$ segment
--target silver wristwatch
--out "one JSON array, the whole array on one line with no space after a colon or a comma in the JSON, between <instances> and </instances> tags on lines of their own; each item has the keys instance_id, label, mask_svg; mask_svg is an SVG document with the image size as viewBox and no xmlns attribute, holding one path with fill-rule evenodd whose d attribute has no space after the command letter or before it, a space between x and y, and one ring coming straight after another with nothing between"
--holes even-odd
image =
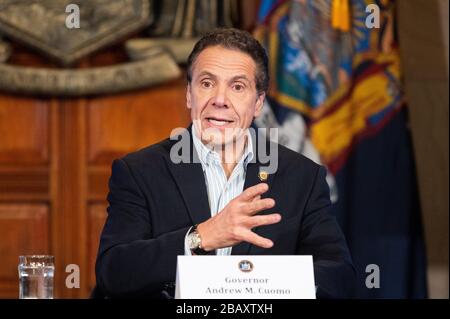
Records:
<instances>
[{"instance_id":1,"label":"silver wristwatch","mask_svg":"<svg viewBox=\"0 0 450 319\"><path fill-rule=\"evenodd\" d=\"M208 252L204 250L203 250L201 245L202 241L200 235L197 230L197 225L196 225L191 228L187 238L189 248L192 252L193 253L197 255L203 255L208 254Z\"/></svg>"}]
</instances>

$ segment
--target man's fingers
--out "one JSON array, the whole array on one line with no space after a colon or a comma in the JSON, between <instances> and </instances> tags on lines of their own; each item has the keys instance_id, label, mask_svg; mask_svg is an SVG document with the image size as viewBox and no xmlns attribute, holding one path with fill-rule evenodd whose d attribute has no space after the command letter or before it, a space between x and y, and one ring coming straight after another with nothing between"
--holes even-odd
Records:
<instances>
[{"instance_id":1,"label":"man's fingers","mask_svg":"<svg viewBox=\"0 0 450 319\"><path fill-rule=\"evenodd\" d=\"M247 242L254 245L264 248L270 248L274 245L272 241L266 238L262 237L251 231L246 231L243 237L243 241Z\"/></svg>"},{"instance_id":2,"label":"man's fingers","mask_svg":"<svg viewBox=\"0 0 450 319\"><path fill-rule=\"evenodd\" d=\"M254 197L252 201L256 201L261 199L261 195L256 195L258 196Z\"/></svg>"},{"instance_id":3,"label":"man's fingers","mask_svg":"<svg viewBox=\"0 0 450 319\"><path fill-rule=\"evenodd\" d=\"M274 224L280 222L281 218L281 214L271 214L269 215L261 215L249 217L247 225L251 228L253 228L261 226Z\"/></svg>"},{"instance_id":4,"label":"man's fingers","mask_svg":"<svg viewBox=\"0 0 450 319\"><path fill-rule=\"evenodd\" d=\"M249 203L245 204L244 203L245 207L244 211L248 214L253 215L263 210L268 209L269 209L275 206L275 201L271 198L264 198L266 199L255 200Z\"/></svg>"},{"instance_id":5,"label":"man's fingers","mask_svg":"<svg viewBox=\"0 0 450 319\"><path fill-rule=\"evenodd\" d=\"M258 184L253 186L246 189L239 197L245 201L250 201L257 196L258 196L264 193L268 190L268 185L265 183L260 183Z\"/></svg>"}]
</instances>

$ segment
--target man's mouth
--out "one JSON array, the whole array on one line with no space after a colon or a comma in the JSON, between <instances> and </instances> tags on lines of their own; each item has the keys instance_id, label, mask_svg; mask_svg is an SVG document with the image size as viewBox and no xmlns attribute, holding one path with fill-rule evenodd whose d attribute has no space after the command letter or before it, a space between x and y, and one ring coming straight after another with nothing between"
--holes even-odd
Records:
<instances>
[{"instance_id":1,"label":"man's mouth","mask_svg":"<svg viewBox=\"0 0 450 319\"><path fill-rule=\"evenodd\" d=\"M223 126L233 122L234 121L222 118L212 117L207 117L206 120L210 123L215 126Z\"/></svg>"}]
</instances>

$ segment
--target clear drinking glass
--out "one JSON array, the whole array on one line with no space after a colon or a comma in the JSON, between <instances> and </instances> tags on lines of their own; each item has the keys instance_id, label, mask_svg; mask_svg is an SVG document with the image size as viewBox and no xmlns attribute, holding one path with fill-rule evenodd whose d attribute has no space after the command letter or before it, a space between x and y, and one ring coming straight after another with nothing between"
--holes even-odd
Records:
<instances>
[{"instance_id":1,"label":"clear drinking glass","mask_svg":"<svg viewBox=\"0 0 450 319\"><path fill-rule=\"evenodd\" d=\"M46 255L29 255L25 256L19 256L19 264L18 268L19 276L19 299L53 299L53 294L54 262L54 256Z\"/></svg>"}]
</instances>

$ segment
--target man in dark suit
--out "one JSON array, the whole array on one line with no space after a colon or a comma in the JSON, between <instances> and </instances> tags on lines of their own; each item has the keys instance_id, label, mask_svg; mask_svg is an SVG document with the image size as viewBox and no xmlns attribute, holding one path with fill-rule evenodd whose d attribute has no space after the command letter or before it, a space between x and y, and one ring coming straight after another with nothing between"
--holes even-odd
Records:
<instances>
[{"instance_id":1,"label":"man in dark suit","mask_svg":"<svg viewBox=\"0 0 450 319\"><path fill-rule=\"evenodd\" d=\"M325 169L299 154L251 134L249 129L254 118L260 114L268 86L268 69L266 52L248 32L232 29L219 29L206 34L195 46L189 58L187 67L188 81L186 100L193 123L181 136L181 140L168 139L114 161L110 181L108 216L102 233L96 266L97 289L109 297L147 296L157 298L173 296L177 256L210 254L229 255L313 255L317 297L348 297L354 274L350 255L344 238L333 216L329 214L330 201ZM276 151L270 160L275 161L276 170L270 171L262 163L260 150L264 145ZM181 142L185 143L182 149L188 160L180 162L178 147Z\"/></svg>"}]
</instances>

